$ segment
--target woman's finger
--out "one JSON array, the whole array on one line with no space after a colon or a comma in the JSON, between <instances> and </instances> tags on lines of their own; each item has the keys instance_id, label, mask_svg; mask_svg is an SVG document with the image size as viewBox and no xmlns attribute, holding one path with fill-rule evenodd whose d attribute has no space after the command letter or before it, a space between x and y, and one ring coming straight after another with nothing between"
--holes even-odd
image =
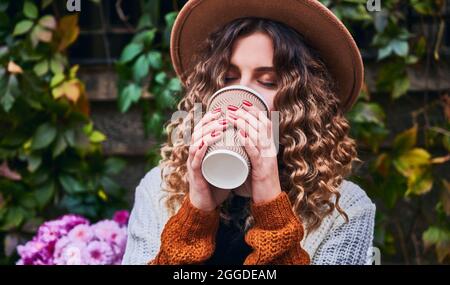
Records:
<instances>
[{"instance_id":1,"label":"woman's finger","mask_svg":"<svg viewBox=\"0 0 450 285\"><path fill-rule=\"evenodd\" d=\"M194 127L194 131L199 129L200 128L201 128L208 123L220 117L221 113L221 109L219 107L218 109L205 113L205 114Z\"/></svg>"},{"instance_id":2,"label":"woman's finger","mask_svg":"<svg viewBox=\"0 0 450 285\"><path fill-rule=\"evenodd\" d=\"M271 121L269 117L268 116L267 112L259 110L259 109L254 106L248 106L244 104L243 103L242 107L244 111L246 111L256 118L259 122L263 123L263 125L267 126Z\"/></svg>"},{"instance_id":3,"label":"woman's finger","mask_svg":"<svg viewBox=\"0 0 450 285\"><path fill-rule=\"evenodd\" d=\"M212 132L212 133L205 136L200 140L198 147L196 147L194 155L192 159L191 164L192 169L197 170L199 170L201 166L201 163L208 147L209 146L210 146L221 139L223 135L223 131L218 131L216 132Z\"/></svg>"},{"instance_id":4,"label":"woman's finger","mask_svg":"<svg viewBox=\"0 0 450 285\"><path fill-rule=\"evenodd\" d=\"M243 119L239 118L235 120L235 119L228 117L226 118L231 122L229 123L233 122L238 131L243 131L247 137L248 136L253 142L253 144L258 145L258 131L255 129L245 121Z\"/></svg>"},{"instance_id":5,"label":"woman's finger","mask_svg":"<svg viewBox=\"0 0 450 285\"><path fill-rule=\"evenodd\" d=\"M267 112L262 111L253 106L248 106L244 104L243 105L243 109L244 113L245 111L257 117L260 124L258 129L259 131L259 137L262 141L263 145L265 148L270 147L270 144L273 143L272 123L271 119L267 117Z\"/></svg>"},{"instance_id":6,"label":"woman's finger","mask_svg":"<svg viewBox=\"0 0 450 285\"><path fill-rule=\"evenodd\" d=\"M256 117L252 114L243 109L238 108L235 111L229 110L226 112L226 116L233 118L233 116L237 118L240 118L244 120L255 129L258 129L259 127L258 117ZM233 110L236 108L232 108Z\"/></svg>"},{"instance_id":7,"label":"woman's finger","mask_svg":"<svg viewBox=\"0 0 450 285\"><path fill-rule=\"evenodd\" d=\"M193 132L191 142L195 142L197 141L204 136L214 131L218 131L222 130L223 131L230 126L230 122L225 119L221 119L223 120L214 120L205 125L201 128L198 129Z\"/></svg>"},{"instance_id":8,"label":"woman's finger","mask_svg":"<svg viewBox=\"0 0 450 285\"><path fill-rule=\"evenodd\" d=\"M259 151L256 146L250 138L244 131L240 130L239 129L237 136L241 143L244 147L250 159L253 166L256 167L259 156Z\"/></svg>"}]
</instances>

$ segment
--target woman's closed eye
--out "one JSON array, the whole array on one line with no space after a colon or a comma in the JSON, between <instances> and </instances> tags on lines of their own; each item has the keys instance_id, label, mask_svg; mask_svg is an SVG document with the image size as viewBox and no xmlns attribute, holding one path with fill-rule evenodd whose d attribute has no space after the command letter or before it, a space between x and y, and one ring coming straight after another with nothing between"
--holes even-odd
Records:
<instances>
[{"instance_id":1,"label":"woman's closed eye","mask_svg":"<svg viewBox=\"0 0 450 285\"><path fill-rule=\"evenodd\" d=\"M267 87L272 87L270 88L276 87L276 84L272 82L267 82L257 81L261 84ZM225 82L228 83L237 79L238 78L232 77L225 77Z\"/></svg>"}]
</instances>

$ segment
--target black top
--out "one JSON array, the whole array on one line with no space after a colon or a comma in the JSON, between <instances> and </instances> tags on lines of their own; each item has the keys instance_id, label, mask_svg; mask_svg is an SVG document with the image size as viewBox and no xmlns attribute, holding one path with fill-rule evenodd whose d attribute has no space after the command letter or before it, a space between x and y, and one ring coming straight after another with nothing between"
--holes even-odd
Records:
<instances>
[{"instance_id":1,"label":"black top","mask_svg":"<svg viewBox=\"0 0 450 285\"><path fill-rule=\"evenodd\" d=\"M242 218L238 221L231 221L227 223L221 219L216 236L216 245L215 250L211 258L206 261L205 264L214 265L242 265L248 255L252 252L252 248L245 243L245 234L241 226L246 218ZM231 200L228 208L231 216L236 215L243 211L245 207L249 202L251 198L234 195Z\"/></svg>"}]
</instances>

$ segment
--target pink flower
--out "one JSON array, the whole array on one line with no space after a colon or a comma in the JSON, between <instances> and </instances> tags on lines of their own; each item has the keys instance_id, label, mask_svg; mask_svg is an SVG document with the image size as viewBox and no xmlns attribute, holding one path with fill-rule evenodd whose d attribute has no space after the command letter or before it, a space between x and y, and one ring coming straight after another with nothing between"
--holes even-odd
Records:
<instances>
[{"instance_id":1,"label":"pink flower","mask_svg":"<svg viewBox=\"0 0 450 285\"><path fill-rule=\"evenodd\" d=\"M80 225L75 226L68 234L69 239L73 241L87 242L91 240L93 236L93 233L89 225L82 224L78 224Z\"/></svg>"},{"instance_id":2,"label":"pink flower","mask_svg":"<svg viewBox=\"0 0 450 285\"><path fill-rule=\"evenodd\" d=\"M83 257L83 253L86 247L85 243L77 242L68 242L67 244L68 238L62 242L62 243L54 247L59 249L55 252L57 256L55 259L55 264L60 265L82 265L86 263Z\"/></svg>"},{"instance_id":3,"label":"pink flower","mask_svg":"<svg viewBox=\"0 0 450 285\"><path fill-rule=\"evenodd\" d=\"M117 211L114 213L113 220L119 224L121 226L126 225L128 222L129 216L129 212L126 210L120 210L122 211Z\"/></svg>"},{"instance_id":4,"label":"pink flower","mask_svg":"<svg viewBox=\"0 0 450 285\"><path fill-rule=\"evenodd\" d=\"M121 229L117 223L113 221L109 220L106 220L98 222L92 226L92 229L94 233L97 238L103 241L110 242L115 242L117 238L121 233Z\"/></svg>"},{"instance_id":5,"label":"pink flower","mask_svg":"<svg viewBox=\"0 0 450 285\"><path fill-rule=\"evenodd\" d=\"M18 245L17 250L21 258L17 261L16 265L48 265L59 264L63 265L86 264L120 264L125 250L127 230L125 223L128 218L126 210L114 216L118 222L111 220L103 220L93 225L89 225L89 221L81 216L73 215L67 215L63 216L58 219L46 222L39 227L37 235L30 241L23 245Z\"/></svg>"},{"instance_id":6,"label":"pink flower","mask_svg":"<svg viewBox=\"0 0 450 285\"><path fill-rule=\"evenodd\" d=\"M84 257L88 265L100 265L111 264L114 258L114 255L112 250L109 244L105 242L101 241L93 241L85 248L84 253Z\"/></svg>"},{"instance_id":7,"label":"pink flower","mask_svg":"<svg viewBox=\"0 0 450 285\"><path fill-rule=\"evenodd\" d=\"M84 241L78 240L73 240L68 237L62 237L55 245L54 255L55 265L82 265L86 264L86 260L84 257L84 251L88 245Z\"/></svg>"}]
</instances>

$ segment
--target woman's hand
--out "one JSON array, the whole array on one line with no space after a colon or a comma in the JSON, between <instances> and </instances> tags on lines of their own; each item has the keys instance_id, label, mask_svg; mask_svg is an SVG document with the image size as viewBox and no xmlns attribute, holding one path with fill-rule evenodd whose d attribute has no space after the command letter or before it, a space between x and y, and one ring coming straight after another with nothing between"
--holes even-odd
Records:
<instances>
[{"instance_id":1,"label":"woman's hand","mask_svg":"<svg viewBox=\"0 0 450 285\"><path fill-rule=\"evenodd\" d=\"M187 174L189 185L189 196L191 204L200 210L209 211L213 210L226 199L230 192L231 191L217 189L209 184L208 183L203 176L201 169L202 161L208 147L209 146L218 141L223 137L223 132L229 125L226 119L217 120L221 113L219 109L214 111L206 113L194 128L189 149L189 154L187 162Z\"/></svg>"},{"instance_id":2,"label":"woman's hand","mask_svg":"<svg viewBox=\"0 0 450 285\"><path fill-rule=\"evenodd\" d=\"M249 101L244 101L242 110L234 106L229 106L226 115L227 120L237 128L238 132L238 136L248 155L251 161L252 166L250 183L251 185L253 202L257 203L267 202L276 198L281 192L281 187L279 181L279 177L277 159L277 150L273 139L272 130L272 123L265 113L256 108Z\"/></svg>"}]
</instances>

